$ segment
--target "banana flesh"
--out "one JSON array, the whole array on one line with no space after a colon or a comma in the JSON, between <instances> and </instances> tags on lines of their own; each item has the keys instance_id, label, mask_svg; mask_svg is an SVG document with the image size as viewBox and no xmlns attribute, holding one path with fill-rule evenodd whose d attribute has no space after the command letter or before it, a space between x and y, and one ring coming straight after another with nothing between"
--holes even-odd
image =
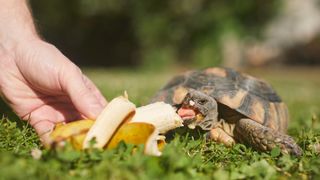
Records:
<instances>
[{"instance_id":1,"label":"banana flesh","mask_svg":"<svg viewBox=\"0 0 320 180\"><path fill-rule=\"evenodd\" d=\"M153 124L158 130L161 134L165 134L167 131L183 126L183 121L180 116L176 113L175 109L170 105L163 102L157 102L155 103L140 107L136 109L136 113L135 115L130 122L145 122Z\"/></svg>"}]
</instances>

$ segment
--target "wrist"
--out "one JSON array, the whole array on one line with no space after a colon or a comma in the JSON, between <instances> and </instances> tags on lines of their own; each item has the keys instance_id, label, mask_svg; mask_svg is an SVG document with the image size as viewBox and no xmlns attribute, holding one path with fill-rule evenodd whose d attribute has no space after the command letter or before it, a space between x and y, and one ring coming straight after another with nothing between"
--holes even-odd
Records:
<instances>
[{"instance_id":1,"label":"wrist","mask_svg":"<svg viewBox=\"0 0 320 180\"><path fill-rule=\"evenodd\" d=\"M0 46L1 46L5 49L10 52L11 52L18 48L17 47L26 45L29 42L37 40L41 40L40 39L36 34L27 35L23 36L21 34L18 36L13 36L15 37L9 36L7 36L3 38L0 38Z\"/></svg>"},{"instance_id":2,"label":"wrist","mask_svg":"<svg viewBox=\"0 0 320 180\"><path fill-rule=\"evenodd\" d=\"M31 14L28 8L27 4L25 0L0 0L0 43L1 46L6 49L9 50L13 49L17 44L33 39L39 38L36 31Z\"/></svg>"}]
</instances>

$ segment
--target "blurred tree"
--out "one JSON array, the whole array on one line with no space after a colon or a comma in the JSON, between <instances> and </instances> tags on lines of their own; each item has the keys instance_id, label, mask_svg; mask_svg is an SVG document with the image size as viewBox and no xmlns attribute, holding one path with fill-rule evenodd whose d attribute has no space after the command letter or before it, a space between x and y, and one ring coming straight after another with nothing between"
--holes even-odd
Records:
<instances>
[{"instance_id":1,"label":"blurred tree","mask_svg":"<svg viewBox=\"0 0 320 180\"><path fill-rule=\"evenodd\" d=\"M151 0L142 0L138 1L128 0L49 0L45 1L37 0L31 0L31 5L43 36L49 41L55 44L68 56L79 64L88 65L144 65L150 68L154 67L158 68L168 66L175 62L184 63L192 63L198 66L215 65L221 63L221 37L226 33L231 33L240 37L257 36L268 20L272 18L277 12L280 0L263 1L259 0L248 0L244 1L238 0L229 1L217 0L165 0L161 1Z\"/></svg>"},{"instance_id":2,"label":"blurred tree","mask_svg":"<svg viewBox=\"0 0 320 180\"><path fill-rule=\"evenodd\" d=\"M96 1L92 1L88 7L86 1L70 0L66 1L62 0L50 0L46 1L36 0L32 0L31 4L36 21L41 33L45 39L57 46L69 57L78 64L85 65L99 66L132 65L136 64L135 60L136 60L135 54L138 50L131 23L128 14L109 10L105 10L101 11L94 8L103 8Z\"/></svg>"},{"instance_id":3,"label":"blurred tree","mask_svg":"<svg viewBox=\"0 0 320 180\"><path fill-rule=\"evenodd\" d=\"M320 51L319 53L320 45L320 0L282 0L283 5L282 9L277 18L273 19L271 23L268 24L263 33L264 39L256 42L252 41L246 48L247 52L246 60L248 65L254 66L277 65L282 64L291 65L320 65Z\"/></svg>"}]
</instances>

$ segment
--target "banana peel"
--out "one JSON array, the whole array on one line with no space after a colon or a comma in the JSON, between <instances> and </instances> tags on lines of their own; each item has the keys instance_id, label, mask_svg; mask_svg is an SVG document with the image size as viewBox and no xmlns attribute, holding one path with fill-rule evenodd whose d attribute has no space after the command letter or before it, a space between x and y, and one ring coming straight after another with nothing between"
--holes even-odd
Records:
<instances>
[{"instance_id":1,"label":"banana peel","mask_svg":"<svg viewBox=\"0 0 320 180\"><path fill-rule=\"evenodd\" d=\"M128 123L123 125L112 138L105 148L110 149L117 147L118 144L122 141L128 144L135 144L133 145L143 144L145 145L144 150L145 154L158 156L162 155L159 149L160 147L160 150L162 145L163 147L164 139L162 140L158 139L158 134L159 134L154 125L140 122L141 123Z\"/></svg>"},{"instance_id":2,"label":"banana peel","mask_svg":"<svg viewBox=\"0 0 320 180\"><path fill-rule=\"evenodd\" d=\"M90 147L90 143L94 138L95 142L92 147L96 148L111 149L116 147L122 141L128 144L132 144L137 145L144 144L144 152L148 155L160 156L165 143L165 137L161 134L178 127L182 126L182 120L176 113L174 109L171 105L160 102L137 108L134 104L127 99L127 97L120 96L112 100L105 108L95 121L91 120L81 120L57 126L51 134L50 136L54 143L53 142L55 148L58 143L62 145L66 142L70 142L73 148L78 150L82 150Z\"/></svg>"},{"instance_id":3,"label":"banana peel","mask_svg":"<svg viewBox=\"0 0 320 180\"><path fill-rule=\"evenodd\" d=\"M89 119L84 120L76 121L65 124L59 124L50 135L53 140L59 141L67 139L71 137L72 136L85 133L89 131L90 127L94 124L94 121Z\"/></svg>"},{"instance_id":4,"label":"banana peel","mask_svg":"<svg viewBox=\"0 0 320 180\"><path fill-rule=\"evenodd\" d=\"M82 136L86 134L94 123L94 121L89 119L84 119L86 120L81 120L68 123L64 124L60 124L56 126L52 133L50 134L50 138L53 140L51 146L57 148L55 147L65 146L63 145L67 142L72 142L72 139L77 138L79 137L77 136ZM82 147L82 145L80 146L74 143L71 143L74 149L81 149Z\"/></svg>"}]
</instances>

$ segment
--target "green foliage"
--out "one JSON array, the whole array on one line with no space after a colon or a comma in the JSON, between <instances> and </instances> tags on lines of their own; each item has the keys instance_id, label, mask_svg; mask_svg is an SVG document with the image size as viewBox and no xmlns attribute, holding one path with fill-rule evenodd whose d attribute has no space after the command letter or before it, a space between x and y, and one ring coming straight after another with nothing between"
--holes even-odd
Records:
<instances>
[{"instance_id":1,"label":"green foliage","mask_svg":"<svg viewBox=\"0 0 320 180\"><path fill-rule=\"evenodd\" d=\"M53 42L73 59L81 63L90 63L94 65L120 65L127 64L144 65L148 68L155 69L168 67L175 62L182 63L190 62L197 67L210 66L220 64L222 60L221 55L221 38L225 35L230 33L240 38L253 37L258 37L265 24L276 14L280 6L280 0L261 1L249 0L244 1L238 0L233 1L213 0L191 0L187 1L175 0L165 0L161 1L151 0L142 0L138 1L128 0L71 0L67 1L61 0L50 0L46 1L36 0L30 0L41 31L48 40Z\"/></svg>"},{"instance_id":2,"label":"green foliage","mask_svg":"<svg viewBox=\"0 0 320 180\"><path fill-rule=\"evenodd\" d=\"M22 128L19 129L16 122L12 122L10 121L6 118L2 118L0 121L0 151L10 151L17 154L25 154L29 153L31 149L38 147L39 147L39 141L37 136L32 128L25 124Z\"/></svg>"},{"instance_id":3,"label":"green foliage","mask_svg":"<svg viewBox=\"0 0 320 180\"><path fill-rule=\"evenodd\" d=\"M318 155L306 149L303 157L299 159L287 155L275 156L272 154L259 153L238 143L234 148L227 148L223 145L212 142L206 142L203 138L195 139L190 136L176 136L172 141L168 143L161 157L153 157L143 155L143 146L136 147L135 153L132 153L134 146L120 143L119 147L113 150L104 151L93 149L81 152L68 148L57 150L42 150L42 157L38 160L33 158L28 153L24 153L9 151L1 151L0 170L1 176L6 179L19 179L26 178L31 179L35 178L40 179L54 179L62 177L65 179L154 179L187 179L191 178L202 179L222 178L231 179L245 179L249 178L260 179L277 179L281 177L287 179L294 177L301 178L306 176L313 177L320 175L320 161ZM19 149L30 150L30 146L25 146ZM21 134L16 134L18 137L24 134L23 130L18 129ZM2 125L11 124L8 120ZM18 130L17 129L9 128L14 132ZM313 135L314 138L319 138L320 136ZM21 142L15 141L16 145ZM32 144L29 139L29 144Z\"/></svg>"},{"instance_id":4,"label":"green foliage","mask_svg":"<svg viewBox=\"0 0 320 180\"><path fill-rule=\"evenodd\" d=\"M275 148L271 150L273 151L270 152L272 157L278 157L280 155L281 151L282 150L278 147Z\"/></svg>"}]
</instances>

